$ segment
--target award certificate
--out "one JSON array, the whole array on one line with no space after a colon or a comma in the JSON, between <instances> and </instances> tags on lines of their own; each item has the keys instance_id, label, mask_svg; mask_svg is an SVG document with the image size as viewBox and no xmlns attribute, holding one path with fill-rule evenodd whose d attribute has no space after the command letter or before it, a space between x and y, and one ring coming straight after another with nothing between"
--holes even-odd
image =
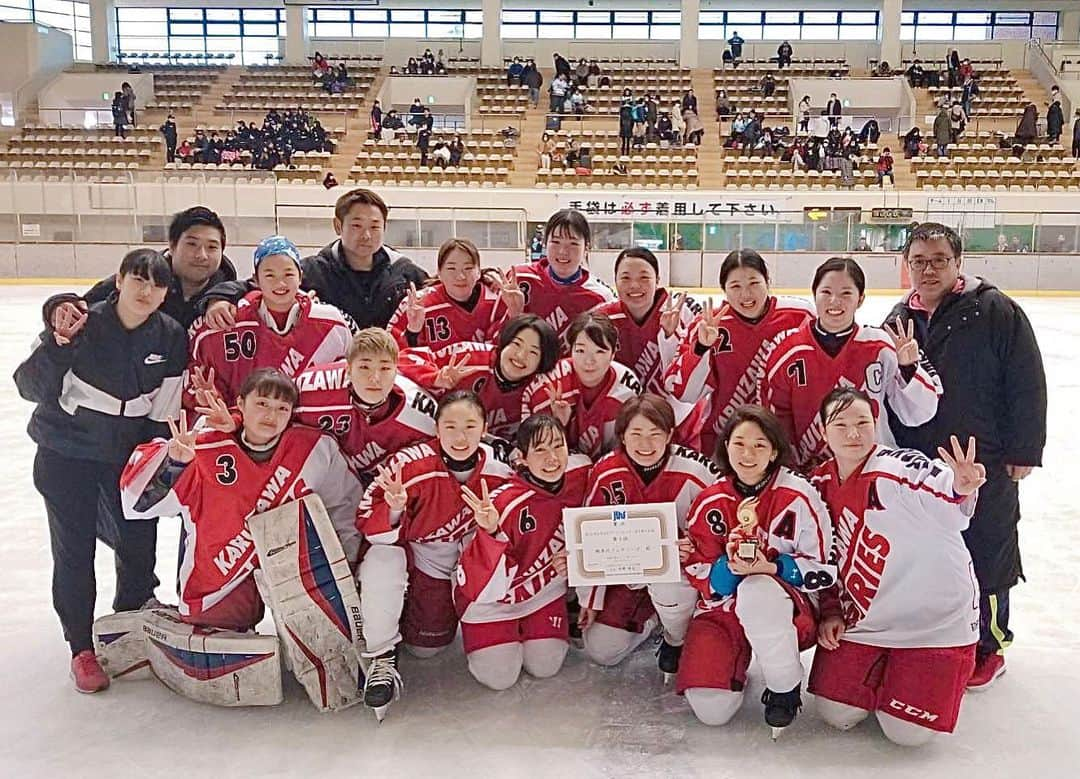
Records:
<instances>
[{"instance_id":1,"label":"award certificate","mask_svg":"<svg viewBox=\"0 0 1080 779\"><path fill-rule=\"evenodd\" d=\"M563 522L566 541L569 583L570 587L625 584L673 583L681 579L678 546L678 525L675 503L656 503L563 509Z\"/></svg>"}]
</instances>

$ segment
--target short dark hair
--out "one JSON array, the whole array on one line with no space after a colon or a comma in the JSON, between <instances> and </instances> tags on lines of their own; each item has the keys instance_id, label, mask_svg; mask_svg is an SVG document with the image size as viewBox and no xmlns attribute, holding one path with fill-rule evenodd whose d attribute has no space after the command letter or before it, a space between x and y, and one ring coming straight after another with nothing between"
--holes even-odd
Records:
<instances>
[{"instance_id":1,"label":"short dark hair","mask_svg":"<svg viewBox=\"0 0 1080 779\"><path fill-rule=\"evenodd\" d=\"M638 415L645 417L651 423L668 433L673 432L676 426L676 419L670 402L666 399L653 393L645 393L627 400L620 409L615 419L615 430L616 438L621 440L633 418Z\"/></svg>"},{"instance_id":2,"label":"short dark hair","mask_svg":"<svg viewBox=\"0 0 1080 779\"><path fill-rule=\"evenodd\" d=\"M169 225L168 236L169 245L174 246L179 242L185 232L193 227L206 226L217 229L220 233L221 247L224 252L226 245L226 229L221 219L216 212L203 206L196 206L181 211L174 215Z\"/></svg>"},{"instance_id":3,"label":"short dark hair","mask_svg":"<svg viewBox=\"0 0 1080 779\"><path fill-rule=\"evenodd\" d=\"M922 222L910 230L902 251L903 257L907 259L912 244L916 241L926 241L945 237L956 259L960 259L962 254L962 240L955 228L936 222Z\"/></svg>"},{"instance_id":4,"label":"short dark hair","mask_svg":"<svg viewBox=\"0 0 1080 779\"><path fill-rule=\"evenodd\" d=\"M150 281L157 287L167 287L171 286L173 279L172 269L167 259L159 252L151 248L140 248L128 252L123 258L119 267L118 276L123 277L131 274Z\"/></svg>"},{"instance_id":5,"label":"short dark hair","mask_svg":"<svg viewBox=\"0 0 1080 779\"><path fill-rule=\"evenodd\" d=\"M873 410L873 402L871 398L865 391L852 387L837 387L828 393L822 401L819 410L819 417L823 426L833 420L836 416L852 406L855 402L860 400L866 402ZM835 406L836 407L829 411L830 406Z\"/></svg>"},{"instance_id":6,"label":"short dark hair","mask_svg":"<svg viewBox=\"0 0 1080 779\"><path fill-rule=\"evenodd\" d=\"M444 411L453 404L462 402L473 406L479 412L482 419L486 419L486 411L478 395L471 390L455 390L445 395L439 402L435 415L436 422L440 419Z\"/></svg>"},{"instance_id":7,"label":"short dark hair","mask_svg":"<svg viewBox=\"0 0 1080 779\"><path fill-rule=\"evenodd\" d=\"M793 461L793 451L781 424L776 416L770 411L758 405L744 405L736 408L724 425L718 438L714 455L717 464L724 475L730 474L734 472L727 453L726 448L736 428L744 422L751 422L758 426L778 454L770 466L770 471L780 466L790 465Z\"/></svg>"},{"instance_id":8,"label":"short dark hair","mask_svg":"<svg viewBox=\"0 0 1080 779\"><path fill-rule=\"evenodd\" d=\"M375 206L382 215L384 223L388 220L388 208L384 200L376 193L368 189L358 188L342 194L335 203L334 211L335 217L339 222L344 222L350 211L355 205L360 204Z\"/></svg>"},{"instance_id":9,"label":"short dark hair","mask_svg":"<svg viewBox=\"0 0 1080 779\"><path fill-rule=\"evenodd\" d=\"M861 267L852 257L832 257L827 260L816 269L812 284L812 291L815 293L825 275L831 272L844 272L852 278L860 294L864 294L866 284L865 275Z\"/></svg>"},{"instance_id":10,"label":"short dark hair","mask_svg":"<svg viewBox=\"0 0 1080 779\"><path fill-rule=\"evenodd\" d=\"M627 258L636 258L645 261L654 270L659 280L659 263L657 258L653 252L647 248L638 246L634 246L622 250L615 260L614 267L614 273L618 273L619 267L622 261Z\"/></svg>"},{"instance_id":11,"label":"short dark hair","mask_svg":"<svg viewBox=\"0 0 1080 779\"><path fill-rule=\"evenodd\" d=\"M529 449L557 437L566 442L566 434L563 425L554 417L548 414L539 414L530 416L522 422L515 435L515 446L524 456Z\"/></svg>"},{"instance_id":12,"label":"short dark hair","mask_svg":"<svg viewBox=\"0 0 1080 779\"><path fill-rule=\"evenodd\" d=\"M580 211L569 209L561 209L550 216L545 225L543 239L545 244L554 233L568 233L584 240L586 246L591 246L591 230L588 220Z\"/></svg>"},{"instance_id":13,"label":"short dark hair","mask_svg":"<svg viewBox=\"0 0 1080 779\"><path fill-rule=\"evenodd\" d=\"M259 396L282 400L293 406L297 405L299 397L298 390L293 380L280 371L274 368L261 368L251 372L241 385L238 394L242 398L254 393Z\"/></svg>"},{"instance_id":14,"label":"short dark hair","mask_svg":"<svg viewBox=\"0 0 1080 779\"><path fill-rule=\"evenodd\" d=\"M588 311L580 314L573 320L566 333L566 345L571 349L579 336L584 334L597 346L617 351L619 341L617 328L607 315Z\"/></svg>"},{"instance_id":15,"label":"short dark hair","mask_svg":"<svg viewBox=\"0 0 1080 779\"><path fill-rule=\"evenodd\" d=\"M475 244L470 239L453 237L446 240L440 247L437 254L437 269L441 270L451 252L457 250L465 253L472 261L475 266L479 269L481 263L479 251Z\"/></svg>"},{"instance_id":16,"label":"short dark hair","mask_svg":"<svg viewBox=\"0 0 1080 779\"><path fill-rule=\"evenodd\" d=\"M507 321L501 329L497 344L496 353L501 356L502 352L517 336L522 330L531 329L539 336L541 357L537 373L547 373L553 369L560 355L560 345L556 331L547 321L534 314L522 314Z\"/></svg>"},{"instance_id":17,"label":"short dark hair","mask_svg":"<svg viewBox=\"0 0 1080 779\"><path fill-rule=\"evenodd\" d=\"M739 268L748 268L760 273L768 284L770 280L767 266L763 257L754 249L745 248L732 250L722 262L719 275L720 286L723 287L730 273Z\"/></svg>"}]
</instances>

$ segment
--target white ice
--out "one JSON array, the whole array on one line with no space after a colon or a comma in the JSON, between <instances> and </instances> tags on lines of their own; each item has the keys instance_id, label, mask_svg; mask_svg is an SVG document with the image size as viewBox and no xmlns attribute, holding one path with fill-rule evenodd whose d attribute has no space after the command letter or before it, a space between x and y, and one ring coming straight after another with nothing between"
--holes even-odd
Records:
<instances>
[{"instance_id":1,"label":"white ice","mask_svg":"<svg viewBox=\"0 0 1080 779\"><path fill-rule=\"evenodd\" d=\"M956 733L915 752L889 745L871 720L844 734L830 730L815 713L812 695L797 722L772 744L758 702L763 684L755 668L742 710L728 727L714 729L697 723L683 699L662 683L651 651L643 647L618 670L596 668L573 650L562 672L551 680L524 679L500 694L481 688L467 673L460 645L432 661L403 660L406 694L380 727L362 706L329 716L317 713L293 681L283 705L268 709L225 710L183 700L153 680L118 682L101 695L79 696L68 681L68 652L50 604L50 559L43 505L30 480L34 448L24 431L31 409L7 378L0 393L0 442L7 476L0 485L3 536L0 542L0 777L188 776L539 777L601 776L760 777L767 779L820 776L931 777L1051 777L1075 775L1080 757L1080 509L1074 495L1080 457L1080 416L1070 404L1079 400L1080 298L1021 300L1038 333L1050 384L1050 431L1044 467L1023 483L1021 537L1028 582L1014 589L1012 625L1018 638L1008 656L1008 671L992 690L966 697ZM40 328L40 302L55 290L47 287L8 287L0 291L4 306L0 338L0 373L9 378ZM167 584L175 574L177 526L162 520L157 572ZM114 582L110 553L98 547L98 615L108 612ZM880 298L867 301L859 320L877 323L892 301ZM170 586L164 584L158 597L176 602Z\"/></svg>"}]
</instances>

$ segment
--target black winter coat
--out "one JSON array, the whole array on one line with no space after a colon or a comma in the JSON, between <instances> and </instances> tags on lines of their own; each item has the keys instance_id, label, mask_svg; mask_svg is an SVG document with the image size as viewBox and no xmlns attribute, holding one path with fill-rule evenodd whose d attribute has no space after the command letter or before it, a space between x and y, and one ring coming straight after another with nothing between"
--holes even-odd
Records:
<instances>
[{"instance_id":1,"label":"black winter coat","mask_svg":"<svg viewBox=\"0 0 1080 779\"><path fill-rule=\"evenodd\" d=\"M977 439L977 458L987 469L987 483L981 488L974 517L965 536L983 592L995 592L1013 586L1022 575L1016 523L1020 520L1018 485L1007 476L1006 464L1040 466L1046 439L1047 388L1042 359L1032 326L1018 304L987 281L966 275L964 292L949 295L928 321L926 313L909 308L910 294L892 310L887 321L915 319L915 335L925 356L937 370L944 388L935 418L918 428L903 427L889 410L890 425L898 444L937 458L937 446L948 447L949 436L956 435L963 444L971 435Z\"/></svg>"}]
</instances>

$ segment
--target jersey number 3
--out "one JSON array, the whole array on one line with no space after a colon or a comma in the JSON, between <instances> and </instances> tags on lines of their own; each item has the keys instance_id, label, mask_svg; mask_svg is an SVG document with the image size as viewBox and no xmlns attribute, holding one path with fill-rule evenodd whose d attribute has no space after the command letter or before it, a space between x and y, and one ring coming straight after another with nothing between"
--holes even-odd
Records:
<instances>
[{"instance_id":1,"label":"jersey number 3","mask_svg":"<svg viewBox=\"0 0 1080 779\"><path fill-rule=\"evenodd\" d=\"M236 462L232 455L222 454L216 458L215 463L220 470L215 475L218 482L225 486L233 485L237 480Z\"/></svg>"}]
</instances>

